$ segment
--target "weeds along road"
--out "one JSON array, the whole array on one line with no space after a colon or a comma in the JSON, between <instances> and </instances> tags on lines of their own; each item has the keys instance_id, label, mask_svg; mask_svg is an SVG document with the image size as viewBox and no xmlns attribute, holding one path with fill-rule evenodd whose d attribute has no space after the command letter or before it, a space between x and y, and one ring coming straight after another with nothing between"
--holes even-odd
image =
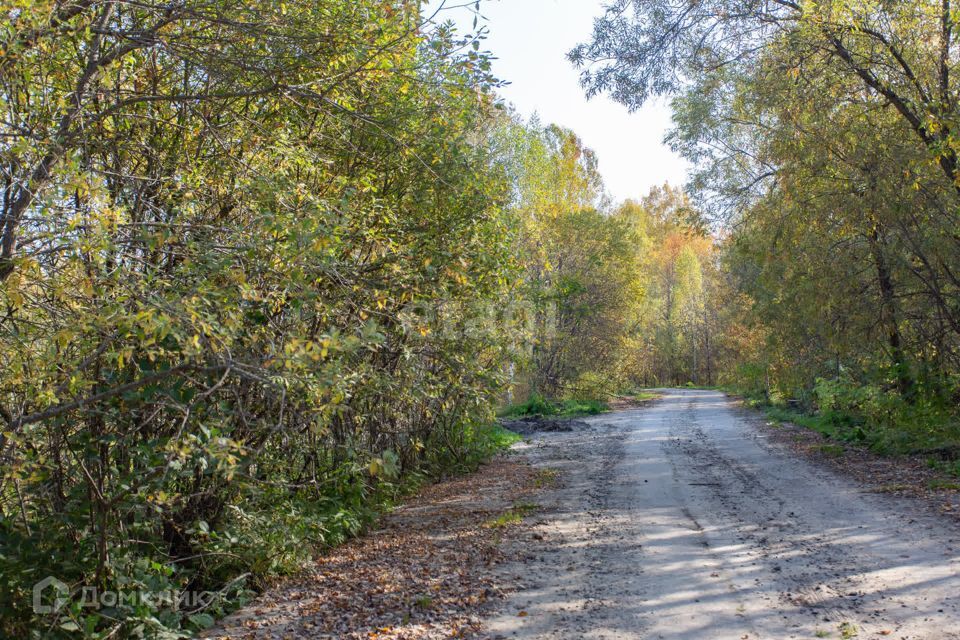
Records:
<instances>
[{"instance_id":1,"label":"weeds along road","mask_svg":"<svg viewBox=\"0 0 960 640\"><path fill-rule=\"evenodd\" d=\"M902 499L868 492L855 483L766 443L750 414L737 408L720 392L666 389L662 398L648 407L593 417L586 432L539 434L522 449L538 466L560 469L563 485L546 492L534 536L541 543L522 565L509 566L504 574L523 576L524 587L512 596L503 612L487 622L489 637L646 639L887 638L946 640L960 637L960 532L956 525Z\"/></svg>"}]
</instances>

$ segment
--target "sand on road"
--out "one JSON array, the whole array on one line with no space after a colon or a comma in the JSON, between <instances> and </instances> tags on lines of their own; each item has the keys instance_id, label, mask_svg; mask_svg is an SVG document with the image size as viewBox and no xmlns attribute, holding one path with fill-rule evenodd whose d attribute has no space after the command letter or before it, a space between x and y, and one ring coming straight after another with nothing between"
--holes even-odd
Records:
<instances>
[{"instance_id":1,"label":"sand on road","mask_svg":"<svg viewBox=\"0 0 960 640\"><path fill-rule=\"evenodd\" d=\"M822 468L767 442L752 417L719 391L665 390L661 399L647 407L588 418L589 428L573 432L539 434L521 448L537 466L558 469L564 483L539 497L543 507L532 537L539 542L524 560L506 568L503 575L523 576L523 585L484 626L489 637L738 640L823 637L945 640L960 639L960 532L953 523L905 499L871 493L851 479Z\"/></svg>"}]
</instances>

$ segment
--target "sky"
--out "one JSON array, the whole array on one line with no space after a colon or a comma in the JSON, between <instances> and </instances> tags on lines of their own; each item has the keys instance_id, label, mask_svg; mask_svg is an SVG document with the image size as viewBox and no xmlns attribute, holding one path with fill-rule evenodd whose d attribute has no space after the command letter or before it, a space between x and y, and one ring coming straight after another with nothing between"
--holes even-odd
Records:
<instances>
[{"instance_id":1,"label":"sky","mask_svg":"<svg viewBox=\"0 0 960 640\"><path fill-rule=\"evenodd\" d=\"M588 101L578 81L578 73L564 56L571 48L589 37L594 18L602 13L604 0L483 0L480 9L490 33L483 46L495 55L494 72L498 77L511 83L500 92L525 117L537 112L542 122L558 124L573 130L596 152L608 192L617 200L643 197L651 187L666 182L681 186L685 181L688 164L661 142L670 124L670 110L665 102L650 104L632 114L623 106L601 95ZM463 6L465 0L445 0L446 9L440 15L454 20L468 30L472 27L473 13ZM442 0L433 0L429 7L436 8Z\"/></svg>"}]
</instances>

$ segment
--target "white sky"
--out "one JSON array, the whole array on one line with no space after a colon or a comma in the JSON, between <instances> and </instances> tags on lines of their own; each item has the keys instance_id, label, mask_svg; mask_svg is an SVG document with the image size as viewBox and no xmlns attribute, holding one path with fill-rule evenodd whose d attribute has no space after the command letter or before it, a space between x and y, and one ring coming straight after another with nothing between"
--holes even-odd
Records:
<instances>
[{"instance_id":1,"label":"white sky","mask_svg":"<svg viewBox=\"0 0 960 640\"><path fill-rule=\"evenodd\" d=\"M503 97L527 118L536 111L544 123L555 123L574 130L597 154L601 171L608 190L615 199L637 198L646 194L650 187L667 182L681 186L686 178L687 164L661 142L670 124L670 111L665 102L650 104L630 115L624 107L601 95L587 101L578 81L578 73L564 56L572 47L588 38L594 18L602 12L603 0L483 0L480 8L490 32L483 48L493 52L495 75L512 83L501 90ZM452 8L440 14L461 23L466 31L472 27L473 14L467 8ZM445 6L452 7L463 4L465 0L446 0ZM429 5L435 8L442 0L432 0Z\"/></svg>"}]
</instances>

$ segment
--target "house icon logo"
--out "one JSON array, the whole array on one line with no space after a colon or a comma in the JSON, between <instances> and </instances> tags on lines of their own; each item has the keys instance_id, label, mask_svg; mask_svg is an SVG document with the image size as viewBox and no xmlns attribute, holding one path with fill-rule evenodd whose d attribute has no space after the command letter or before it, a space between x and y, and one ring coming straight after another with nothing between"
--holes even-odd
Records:
<instances>
[{"instance_id":1,"label":"house icon logo","mask_svg":"<svg viewBox=\"0 0 960 640\"><path fill-rule=\"evenodd\" d=\"M60 580L51 576L49 576L35 584L32 590L32 599L33 611L38 614L48 614L57 612L68 602L67 597L70 592L69 586Z\"/></svg>"}]
</instances>

